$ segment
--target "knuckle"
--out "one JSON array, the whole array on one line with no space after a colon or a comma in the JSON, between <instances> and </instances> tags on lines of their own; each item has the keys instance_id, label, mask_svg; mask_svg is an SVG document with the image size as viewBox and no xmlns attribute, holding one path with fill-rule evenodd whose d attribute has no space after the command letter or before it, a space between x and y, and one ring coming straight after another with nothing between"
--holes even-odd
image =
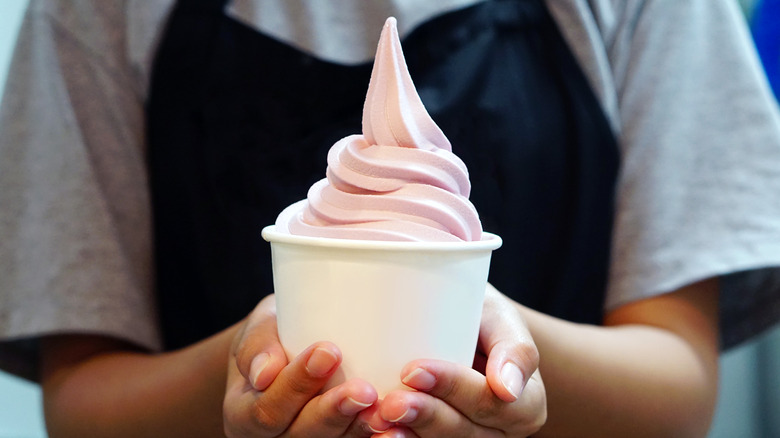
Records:
<instances>
[{"instance_id":1,"label":"knuckle","mask_svg":"<svg viewBox=\"0 0 780 438\"><path fill-rule=\"evenodd\" d=\"M511 435L514 436L519 434L523 436L530 436L540 431L545 424L547 419L547 412L546 409L538 413L529 419L528 417L520 419L516 422L516 432Z\"/></svg>"},{"instance_id":2,"label":"knuckle","mask_svg":"<svg viewBox=\"0 0 780 438\"><path fill-rule=\"evenodd\" d=\"M521 362L520 367L524 368L524 372L533 372L538 368L540 360L540 355L536 345L532 342L524 339L513 348L515 354L520 358Z\"/></svg>"},{"instance_id":3,"label":"knuckle","mask_svg":"<svg viewBox=\"0 0 780 438\"><path fill-rule=\"evenodd\" d=\"M223 414L223 432L227 438L237 438L241 436L239 432L236 429L235 422L232 415L228 412L226 410Z\"/></svg>"},{"instance_id":4,"label":"knuckle","mask_svg":"<svg viewBox=\"0 0 780 438\"><path fill-rule=\"evenodd\" d=\"M411 422L406 425L411 426L416 430L423 431L435 429L438 424L438 420L436 412L433 410L424 409L419 411L417 417Z\"/></svg>"},{"instance_id":5,"label":"knuckle","mask_svg":"<svg viewBox=\"0 0 780 438\"><path fill-rule=\"evenodd\" d=\"M251 362L251 356L243 346L243 342L241 342L234 353L234 357L236 362L236 366L243 376L244 374L245 378L248 374Z\"/></svg>"},{"instance_id":6,"label":"knuckle","mask_svg":"<svg viewBox=\"0 0 780 438\"><path fill-rule=\"evenodd\" d=\"M341 415L320 415L317 422L323 430L343 430L352 423L353 419L354 418Z\"/></svg>"},{"instance_id":7,"label":"knuckle","mask_svg":"<svg viewBox=\"0 0 780 438\"><path fill-rule=\"evenodd\" d=\"M528 391L524 392L525 402L521 404L522 407L515 418L513 428L516 434L521 434L525 436L531 435L537 433L546 423L548 416L546 393L542 387L538 386L530 386Z\"/></svg>"},{"instance_id":8,"label":"knuckle","mask_svg":"<svg viewBox=\"0 0 780 438\"><path fill-rule=\"evenodd\" d=\"M251 430L250 425L239 412L226 410L223 413L223 431L227 438L241 438L251 436L253 435L253 431Z\"/></svg>"},{"instance_id":9,"label":"knuckle","mask_svg":"<svg viewBox=\"0 0 780 438\"><path fill-rule=\"evenodd\" d=\"M252 348L245 333L237 343L232 353L235 360L236 366L241 374L245 377L248 377L251 366L251 362L258 352Z\"/></svg>"},{"instance_id":10,"label":"knuckle","mask_svg":"<svg viewBox=\"0 0 780 438\"><path fill-rule=\"evenodd\" d=\"M459 386L458 379L448 378L443 379L437 379L435 386L432 392L435 391L435 395L439 398L445 400L450 400L457 396L460 391Z\"/></svg>"},{"instance_id":11,"label":"knuckle","mask_svg":"<svg viewBox=\"0 0 780 438\"><path fill-rule=\"evenodd\" d=\"M311 379L304 377L297 378L292 378L286 379L286 385L290 393L294 394L307 395L307 396L313 394L317 389L315 383L311 381Z\"/></svg>"},{"instance_id":12,"label":"knuckle","mask_svg":"<svg viewBox=\"0 0 780 438\"><path fill-rule=\"evenodd\" d=\"M537 416L534 422L531 423L531 426L533 429L532 433L535 433L539 431L546 424L547 418L547 411L546 406Z\"/></svg>"},{"instance_id":13,"label":"knuckle","mask_svg":"<svg viewBox=\"0 0 780 438\"><path fill-rule=\"evenodd\" d=\"M485 422L488 420L493 419L500 415L504 409L504 404L499 402L497 398L493 397L485 397L484 396L476 400L474 406L474 411L473 415L475 420L479 423Z\"/></svg>"},{"instance_id":14,"label":"knuckle","mask_svg":"<svg viewBox=\"0 0 780 438\"><path fill-rule=\"evenodd\" d=\"M253 409L252 416L254 433L255 437L259 431L266 435L275 436L283 432L287 426L286 422L282 419L278 411L263 403L255 403Z\"/></svg>"},{"instance_id":15,"label":"knuckle","mask_svg":"<svg viewBox=\"0 0 780 438\"><path fill-rule=\"evenodd\" d=\"M546 392L543 389L538 392L537 398L538 396L537 404L539 407L537 414L531 424L535 428L534 432L540 430L546 423L548 417L547 402Z\"/></svg>"}]
</instances>

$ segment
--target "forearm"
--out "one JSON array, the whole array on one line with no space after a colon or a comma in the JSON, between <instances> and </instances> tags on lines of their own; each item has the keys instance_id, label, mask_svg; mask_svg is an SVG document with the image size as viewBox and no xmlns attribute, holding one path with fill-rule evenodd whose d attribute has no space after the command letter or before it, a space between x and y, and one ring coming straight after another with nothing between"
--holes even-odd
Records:
<instances>
[{"instance_id":1,"label":"forearm","mask_svg":"<svg viewBox=\"0 0 780 438\"><path fill-rule=\"evenodd\" d=\"M232 327L203 341L178 351L156 355L124 351L105 351L65 366L48 367L43 383L45 413L50 436L55 437L206 437L223 436L222 421L222 402L224 395L228 354L236 327ZM49 350L49 355L58 353L56 345Z\"/></svg>"},{"instance_id":2,"label":"forearm","mask_svg":"<svg viewBox=\"0 0 780 438\"><path fill-rule=\"evenodd\" d=\"M675 436L705 436L709 425L717 393L717 338L698 328L707 323L694 307L680 309L672 311L681 313L669 317L696 328L703 339L691 339L684 328L685 337L663 325L658 327L647 324L631 324L603 327L574 324L521 308L540 352L540 368L548 396L548 421L538 436L614 437Z\"/></svg>"}]
</instances>

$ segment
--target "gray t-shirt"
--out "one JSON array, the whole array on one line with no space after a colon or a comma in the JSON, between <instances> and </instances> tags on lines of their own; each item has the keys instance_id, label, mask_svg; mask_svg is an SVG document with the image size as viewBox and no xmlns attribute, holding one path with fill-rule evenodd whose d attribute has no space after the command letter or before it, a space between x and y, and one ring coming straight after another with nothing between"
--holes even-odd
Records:
<instances>
[{"instance_id":1,"label":"gray t-shirt","mask_svg":"<svg viewBox=\"0 0 780 438\"><path fill-rule=\"evenodd\" d=\"M708 0L627 2L615 0L548 0L548 6L590 81L619 140L621 164L606 309L663 293L701 279L722 276L722 326L725 345L734 344L780 318L780 167L780 115L762 73L743 20L735 4L727 0ZM0 368L35 378L35 339L49 333L87 333L115 337L151 350L161 349L153 289L151 222L143 129L143 111L152 57L173 0L77 1L65 2L32 0L18 39L0 115ZM405 0L323 2L311 0L233 1L227 13L265 33L325 59L350 64L372 59L381 26L387 15L397 16L401 34L435 15L468 5L476 0L419 1Z\"/></svg>"}]
</instances>

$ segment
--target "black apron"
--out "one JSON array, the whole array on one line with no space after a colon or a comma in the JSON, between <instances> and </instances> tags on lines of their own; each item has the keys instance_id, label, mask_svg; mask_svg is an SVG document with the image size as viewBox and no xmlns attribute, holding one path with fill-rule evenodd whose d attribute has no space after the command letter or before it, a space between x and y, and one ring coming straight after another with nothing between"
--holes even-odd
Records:
<instances>
[{"instance_id":1,"label":"black apron","mask_svg":"<svg viewBox=\"0 0 780 438\"><path fill-rule=\"evenodd\" d=\"M262 297L273 292L269 246L260 236L261 228L274 222L281 209L305 197L310 185L325 175L327 149L339 138L361 132L361 115L372 64L345 66L320 60L264 35L224 15L224 1L179 1L171 15L154 63L147 109L150 177L153 203L157 290L165 347L172 350L215 333L247 315ZM601 320L608 266L618 152L612 132L598 102L542 0L493 0L439 16L417 27L402 43L411 75L429 113L452 142L453 150L469 167L473 200L486 230L501 235L505 245L494 253L489 280L501 291L524 305L573 321L599 324Z\"/></svg>"}]
</instances>

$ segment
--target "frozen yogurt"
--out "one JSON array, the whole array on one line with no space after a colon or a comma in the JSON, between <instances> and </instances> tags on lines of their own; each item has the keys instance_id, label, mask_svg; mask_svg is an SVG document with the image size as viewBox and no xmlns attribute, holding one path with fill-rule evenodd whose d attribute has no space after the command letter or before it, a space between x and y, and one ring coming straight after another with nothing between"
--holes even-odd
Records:
<instances>
[{"instance_id":1,"label":"frozen yogurt","mask_svg":"<svg viewBox=\"0 0 780 438\"><path fill-rule=\"evenodd\" d=\"M332 146L328 154L326 176L310 188L307 198L288 207L277 217L276 230L294 235L348 239L394 241L479 241L482 237L482 227L476 210L469 200L470 185L467 167L452 151L451 144L427 112L411 79L402 51L395 20L392 16L386 21L381 34L363 111L362 134L345 137Z\"/></svg>"},{"instance_id":2,"label":"frozen yogurt","mask_svg":"<svg viewBox=\"0 0 780 438\"><path fill-rule=\"evenodd\" d=\"M390 391L405 387L398 378L403 365L417 358L437 359L470 366L474 358L491 255L501 244L500 237L482 230L477 212L468 199L471 184L465 164L452 153L450 143L426 111L407 71L394 19L389 18L383 28L363 112L363 133L339 140L329 151L326 178L312 185L307 198L288 207L278 217L275 225L264 227L262 235L271 245L279 338L290 360L316 341L327 340L336 343L343 353L343 361L324 389L356 377L372 383L381 398Z\"/></svg>"}]
</instances>

